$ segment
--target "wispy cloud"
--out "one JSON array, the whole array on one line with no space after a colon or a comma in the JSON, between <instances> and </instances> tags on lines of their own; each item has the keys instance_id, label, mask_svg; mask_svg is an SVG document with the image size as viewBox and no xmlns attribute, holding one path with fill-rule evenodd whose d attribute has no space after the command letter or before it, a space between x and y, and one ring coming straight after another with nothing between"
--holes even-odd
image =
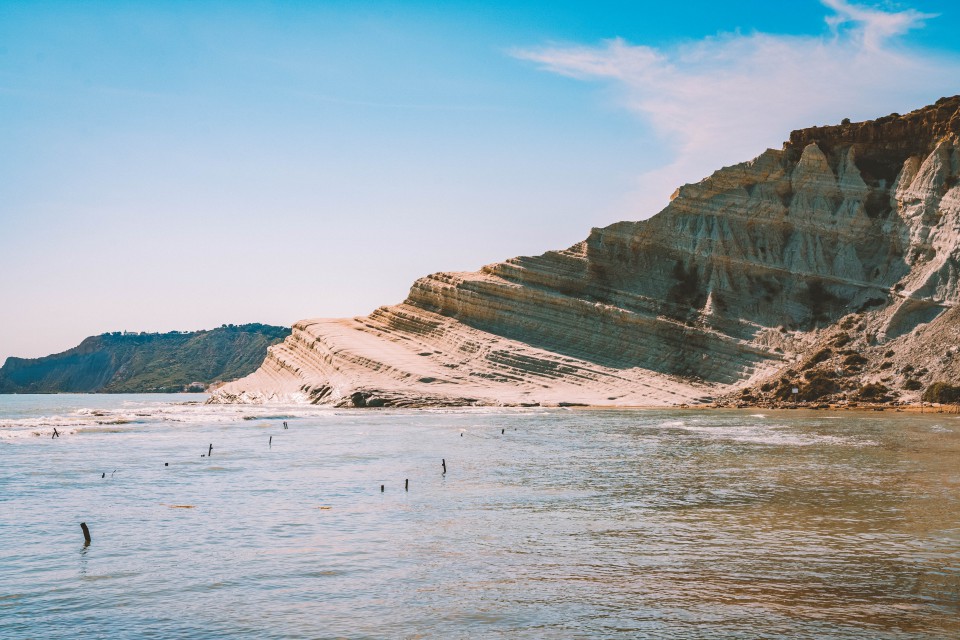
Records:
<instances>
[{"instance_id":1,"label":"wispy cloud","mask_svg":"<svg viewBox=\"0 0 960 640\"><path fill-rule=\"evenodd\" d=\"M863 119L918 107L942 96L960 92L960 59L905 46L899 36L935 17L912 10L888 11L838 0L821 0L828 10L825 33L807 36L731 33L663 48L631 44L618 38L593 46L569 45L513 50L513 56L539 64L544 70L578 79L607 81L620 89L622 104L652 125L664 152L663 167L640 177L628 207L635 217L647 217L666 204L670 192L681 183L699 180L715 168L752 158L768 147L780 145L792 129L819 124L835 123L844 117Z\"/></svg>"},{"instance_id":2,"label":"wispy cloud","mask_svg":"<svg viewBox=\"0 0 960 640\"><path fill-rule=\"evenodd\" d=\"M925 20L937 17L937 14L925 14L912 9L894 12L877 9L849 3L844 0L821 0L822 4L834 10L835 14L827 17L826 22L836 33L844 27L851 26L854 38L859 39L865 49L880 50L890 38L903 34L912 29L922 26Z\"/></svg>"}]
</instances>

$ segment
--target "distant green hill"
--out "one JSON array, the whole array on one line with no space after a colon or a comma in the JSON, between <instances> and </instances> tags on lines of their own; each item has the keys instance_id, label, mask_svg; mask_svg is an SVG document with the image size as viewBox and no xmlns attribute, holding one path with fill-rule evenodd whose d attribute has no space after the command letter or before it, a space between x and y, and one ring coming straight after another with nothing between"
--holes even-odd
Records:
<instances>
[{"instance_id":1,"label":"distant green hill","mask_svg":"<svg viewBox=\"0 0 960 640\"><path fill-rule=\"evenodd\" d=\"M87 338L76 347L61 353L34 359L9 357L0 370L0 393L40 393L83 392L118 393L177 392L189 389L202 390L211 383L236 379L253 372L262 362L269 346L283 340L291 332L289 328L258 324L224 325L216 329L191 332L147 333L108 333Z\"/></svg>"}]
</instances>

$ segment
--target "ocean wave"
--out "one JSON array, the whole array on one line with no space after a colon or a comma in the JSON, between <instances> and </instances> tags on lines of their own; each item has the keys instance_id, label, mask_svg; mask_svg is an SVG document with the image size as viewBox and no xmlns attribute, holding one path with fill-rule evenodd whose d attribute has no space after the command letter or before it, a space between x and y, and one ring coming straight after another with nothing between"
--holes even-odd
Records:
<instances>
[{"instance_id":1,"label":"ocean wave","mask_svg":"<svg viewBox=\"0 0 960 640\"><path fill-rule=\"evenodd\" d=\"M53 431L54 427L3 428L4 425L0 425L0 441L7 440L33 439L42 437L49 438L53 437ZM69 436L76 435L78 428L62 427L57 426L57 432L62 436Z\"/></svg>"},{"instance_id":2,"label":"ocean wave","mask_svg":"<svg viewBox=\"0 0 960 640\"><path fill-rule=\"evenodd\" d=\"M62 414L21 417L0 417L0 438L6 439L52 435L54 427L61 433L73 435L83 430L102 426L135 428L140 425L161 423L188 424L232 423L255 420L295 420L299 418L333 415L331 409L309 406L295 406L278 413L276 407L258 409L254 406L244 405L208 405L196 403L128 402L115 409L81 407Z\"/></svg>"},{"instance_id":3,"label":"ocean wave","mask_svg":"<svg viewBox=\"0 0 960 640\"><path fill-rule=\"evenodd\" d=\"M751 444L782 446L796 446L831 445L861 447L878 445L874 441L830 434L795 432L787 425L777 424L767 425L706 426L693 426L689 425L673 427L684 431L713 439L732 441Z\"/></svg>"}]
</instances>

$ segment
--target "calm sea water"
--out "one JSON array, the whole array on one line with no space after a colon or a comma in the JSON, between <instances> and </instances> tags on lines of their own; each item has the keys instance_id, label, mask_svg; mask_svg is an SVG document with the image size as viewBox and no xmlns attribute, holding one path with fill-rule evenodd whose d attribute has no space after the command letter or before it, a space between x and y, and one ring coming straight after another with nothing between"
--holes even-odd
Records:
<instances>
[{"instance_id":1,"label":"calm sea water","mask_svg":"<svg viewBox=\"0 0 960 640\"><path fill-rule=\"evenodd\" d=\"M960 418L951 415L855 414L796 412L516 410L426 411L338 411L296 407L214 407L187 403L203 396L0 396L0 637L5 638L855 638L960 638ZM83 546L81 521L90 525L92 545Z\"/></svg>"}]
</instances>

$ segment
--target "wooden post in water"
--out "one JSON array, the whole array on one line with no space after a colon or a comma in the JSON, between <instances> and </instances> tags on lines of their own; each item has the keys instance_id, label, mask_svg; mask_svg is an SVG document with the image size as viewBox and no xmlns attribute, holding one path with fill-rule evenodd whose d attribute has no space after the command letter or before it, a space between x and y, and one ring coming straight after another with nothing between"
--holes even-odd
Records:
<instances>
[{"instance_id":1,"label":"wooden post in water","mask_svg":"<svg viewBox=\"0 0 960 640\"><path fill-rule=\"evenodd\" d=\"M272 434L269 438L269 440L268 444L271 449L272 447Z\"/></svg>"},{"instance_id":2,"label":"wooden post in water","mask_svg":"<svg viewBox=\"0 0 960 640\"><path fill-rule=\"evenodd\" d=\"M84 536L85 542L84 546L88 546L91 542L91 536L87 525L85 522L81 522L80 525Z\"/></svg>"},{"instance_id":3,"label":"wooden post in water","mask_svg":"<svg viewBox=\"0 0 960 640\"><path fill-rule=\"evenodd\" d=\"M384 486L382 483L380 487L381 493L385 492L384 491Z\"/></svg>"},{"instance_id":4,"label":"wooden post in water","mask_svg":"<svg viewBox=\"0 0 960 640\"><path fill-rule=\"evenodd\" d=\"M212 442L209 446L208 452L207 456L208 458L212 456Z\"/></svg>"},{"instance_id":5,"label":"wooden post in water","mask_svg":"<svg viewBox=\"0 0 960 640\"><path fill-rule=\"evenodd\" d=\"M501 431L502 436L505 432L505 429L502 428Z\"/></svg>"},{"instance_id":6,"label":"wooden post in water","mask_svg":"<svg viewBox=\"0 0 960 640\"><path fill-rule=\"evenodd\" d=\"M445 474L447 471L446 466L445 459L442 459L442 464L443 472L441 473Z\"/></svg>"},{"instance_id":7,"label":"wooden post in water","mask_svg":"<svg viewBox=\"0 0 960 640\"><path fill-rule=\"evenodd\" d=\"M409 485L409 479L405 479L405 491L408 491Z\"/></svg>"}]
</instances>

